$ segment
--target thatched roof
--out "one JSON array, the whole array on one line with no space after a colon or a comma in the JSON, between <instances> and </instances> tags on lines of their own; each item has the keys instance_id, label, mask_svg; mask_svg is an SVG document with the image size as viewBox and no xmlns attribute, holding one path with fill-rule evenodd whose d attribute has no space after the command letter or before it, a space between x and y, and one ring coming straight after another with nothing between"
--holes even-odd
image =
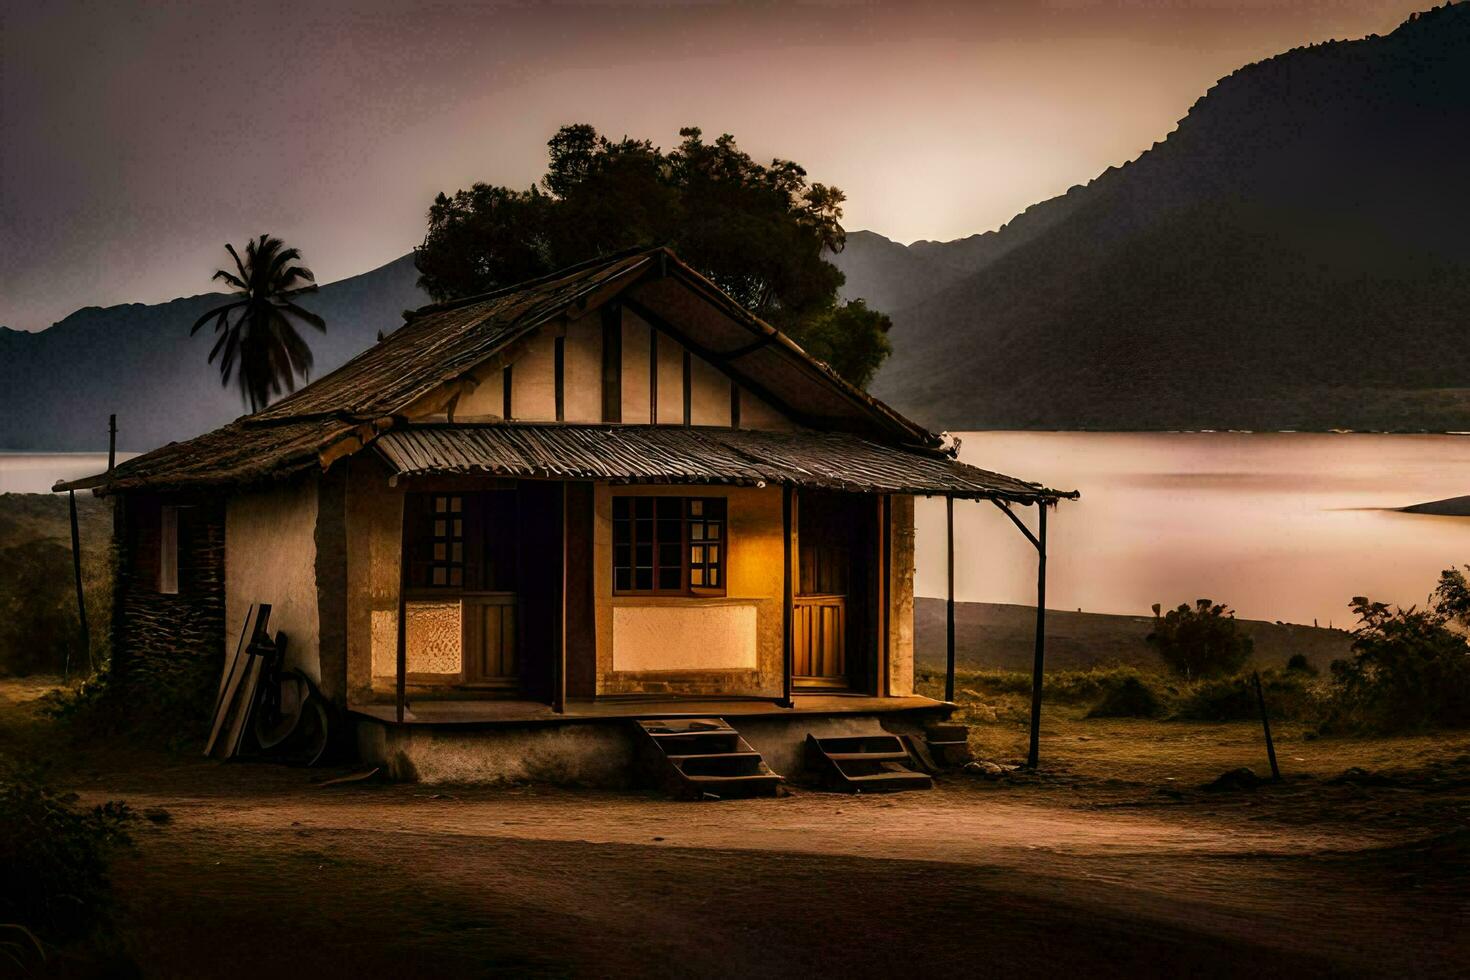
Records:
<instances>
[{"instance_id":1,"label":"thatched roof","mask_svg":"<svg viewBox=\"0 0 1470 980\"><path fill-rule=\"evenodd\" d=\"M958 476L985 473L944 458L938 437L842 379L778 331L754 317L665 248L619 254L481 296L429 306L405 315L406 325L346 364L266 409L196 439L171 444L118 465L112 473L56 485L56 489L93 489L99 493L145 489L169 490L236 485L292 475L313 466L322 468L407 425L407 410L496 357L513 360L521 342L556 318L575 319L616 300L812 431L806 437L839 432L855 437L848 443L831 440L789 441L784 449L764 435L742 430L721 435L726 451L755 457L730 463L761 475L750 478L762 482L806 482L794 476L809 464L826 474L818 485L859 485L864 465L881 474L900 455L912 461L909 477L876 480L872 486L909 486L922 469L931 476L917 492L945 492L955 478L954 492L1025 498L1058 494L1010 478ZM634 436L635 427L581 427L581 431L615 432L627 452L644 457L645 469L606 479L671 479L687 461L662 474L648 469L661 453L692 451L714 437L649 430ZM590 474L598 470L587 447L577 448L572 426L541 430L539 452L572 454L562 463ZM848 475L843 476L841 452L854 452ZM524 437L537 427L505 423Z\"/></svg>"}]
</instances>

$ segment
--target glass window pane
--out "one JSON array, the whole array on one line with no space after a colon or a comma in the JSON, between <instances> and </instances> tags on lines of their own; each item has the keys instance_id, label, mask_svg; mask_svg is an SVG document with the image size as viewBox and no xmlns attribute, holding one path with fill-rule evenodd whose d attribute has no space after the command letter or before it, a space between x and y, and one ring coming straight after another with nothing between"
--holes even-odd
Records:
<instances>
[{"instance_id":1,"label":"glass window pane","mask_svg":"<svg viewBox=\"0 0 1470 980\"><path fill-rule=\"evenodd\" d=\"M626 519L629 515L629 498L625 497L615 497L613 500L613 514L615 519Z\"/></svg>"},{"instance_id":2,"label":"glass window pane","mask_svg":"<svg viewBox=\"0 0 1470 980\"><path fill-rule=\"evenodd\" d=\"M443 520L436 520L434 523L434 537L444 537L446 534L447 522Z\"/></svg>"},{"instance_id":3,"label":"glass window pane","mask_svg":"<svg viewBox=\"0 0 1470 980\"><path fill-rule=\"evenodd\" d=\"M704 547L696 545L691 547L690 552L690 561L692 565L702 565L704 562Z\"/></svg>"},{"instance_id":4,"label":"glass window pane","mask_svg":"<svg viewBox=\"0 0 1470 980\"><path fill-rule=\"evenodd\" d=\"M437 513L442 513L446 511L447 507L447 499L441 496L434 498L434 508Z\"/></svg>"},{"instance_id":5,"label":"glass window pane","mask_svg":"<svg viewBox=\"0 0 1470 980\"><path fill-rule=\"evenodd\" d=\"M449 569L449 582L451 586L460 586L462 583L462 569L456 567Z\"/></svg>"},{"instance_id":6,"label":"glass window pane","mask_svg":"<svg viewBox=\"0 0 1470 980\"><path fill-rule=\"evenodd\" d=\"M637 517L646 519L653 517L653 499L648 497L635 498L635 512Z\"/></svg>"},{"instance_id":7,"label":"glass window pane","mask_svg":"<svg viewBox=\"0 0 1470 980\"><path fill-rule=\"evenodd\" d=\"M446 557L446 547L444 543L440 542L435 542L433 549L433 556L435 561L443 561Z\"/></svg>"},{"instance_id":8,"label":"glass window pane","mask_svg":"<svg viewBox=\"0 0 1470 980\"><path fill-rule=\"evenodd\" d=\"M635 571L634 584L634 588L638 590L648 590L652 589L652 580L653 576L651 568L640 568Z\"/></svg>"},{"instance_id":9,"label":"glass window pane","mask_svg":"<svg viewBox=\"0 0 1470 980\"><path fill-rule=\"evenodd\" d=\"M712 564L717 564L719 561L719 548L715 545L710 545L707 550L708 558L708 562Z\"/></svg>"},{"instance_id":10,"label":"glass window pane","mask_svg":"<svg viewBox=\"0 0 1470 980\"><path fill-rule=\"evenodd\" d=\"M698 498L694 498L689 501L689 512L691 516L697 517L703 514L704 501Z\"/></svg>"},{"instance_id":11,"label":"glass window pane","mask_svg":"<svg viewBox=\"0 0 1470 980\"><path fill-rule=\"evenodd\" d=\"M631 587L631 570L625 567L616 569L614 578L615 588L619 591L628 591Z\"/></svg>"},{"instance_id":12,"label":"glass window pane","mask_svg":"<svg viewBox=\"0 0 1470 980\"><path fill-rule=\"evenodd\" d=\"M455 513L461 512L463 500L461 497L456 496L450 498L450 510Z\"/></svg>"},{"instance_id":13,"label":"glass window pane","mask_svg":"<svg viewBox=\"0 0 1470 980\"><path fill-rule=\"evenodd\" d=\"M691 524L690 531L690 536L692 540L702 540L705 536L705 526L701 523L695 523Z\"/></svg>"},{"instance_id":14,"label":"glass window pane","mask_svg":"<svg viewBox=\"0 0 1470 980\"><path fill-rule=\"evenodd\" d=\"M701 568L692 568L690 572L690 581L692 586L700 586L704 585L704 570Z\"/></svg>"},{"instance_id":15,"label":"glass window pane","mask_svg":"<svg viewBox=\"0 0 1470 980\"><path fill-rule=\"evenodd\" d=\"M652 543L639 542L635 548L635 564L642 567L651 567L653 559Z\"/></svg>"},{"instance_id":16,"label":"glass window pane","mask_svg":"<svg viewBox=\"0 0 1470 980\"><path fill-rule=\"evenodd\" d=\"M463 536L462 525L462 520L458 519L453 521L453 536L457 538Z\"/></svg>"},{"instance_id":17,"label":"glass window pane","mask_svg":"<svg viewBox=\"0 0 1470 980\"><path fill-rule=\"evenodd\" d=\"M709 587L719 587L720 581L720 572L718 567L711 567L707 573Z\"/></svg>"},{"instance_id":18,"label":"glass window pane","mask_svg":"<svg viewBox=\"0 0 1470 980\"><path fill-rule=\"evenodd\" d=\"M463 547L462 543L457 542L453 544L452 555L452 561L459 563L463 561Z\"/></svg>"},{"instance_id":19,"label":"glass window pane","mask_svg":"<svg viewBox=\"0 0 1470 980\"><path fill-rule=\"evenodd\" d=\"M679 590L681 583L681 569L676 567L672 568L661 568L658 575L659 589L668 591Z\"/></svg>"},{"instance_id":20,"label":"glass window pane","mask_svg":"<svg viewBox=\"0 0 1470 980\"><path fill-rule=\"evenodd\" d=\"M708 523L706 531L707 537L711 539L718 539L720 536L720 525L717 523Z\"/></svg>"},{"instance_id":21,"label":"glass window pane","mask_svg":"<svg viewBox=\"0 0 1470 980\"><path fill-rule=\"evenodd\" d=\"M657 499L657 513L659 517L676 520L682 517L682 502L680 498L674 497L662 497Z\"/></svg>"},{"instance_id":22,"label":"glass window pane","mask_svg":"<svg viewBox=\"0 0 1470 980\"><path fill-rule=\"evenodd\" d=\"M432 573L432 583L437 586L445 585L447 581L446 569L442 567L434 567Z\"/></svg>"}]
</instances>

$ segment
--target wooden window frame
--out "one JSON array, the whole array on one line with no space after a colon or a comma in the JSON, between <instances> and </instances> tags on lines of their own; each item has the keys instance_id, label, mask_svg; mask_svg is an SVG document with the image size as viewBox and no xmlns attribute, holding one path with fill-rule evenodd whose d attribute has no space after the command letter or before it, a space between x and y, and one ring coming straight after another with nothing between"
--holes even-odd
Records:
<instances>
[{"instance_id":1,"label":"wooden window frame","mask_svg":"<svg viewBox=\"0 0 1470 980\"><path fill-rule=\"evenodd\" d=\"M715 496L619 494L613 496L612 559L612 595L619 596L709 597L716 598L727 596L730 559L728 498ZM680 573L678 587L660 587L660 572L667 568L659 563L661 549L675 544L658 537L659 522L671 519L658 516L659 501L677 502L679 531L677 546ZM650 520L652 527L650 578L651 588L637 588L637 549L640 543L637 531L638 520ZM642 500L650 501L650 518L640 518L631 510ZM713 569L717 581L714 585L692 582L697 569L705 579ZM709 547L718 548L717 557L694 560L695 549L702 549L707 557ZM625 545L628 550L628 564L619 565L619 549ZM629 536L625 542L620 541L620 525L627 523ZM619 587L619 573L627 570L628 587ZM619 517L620 506L631 508L628 516Z\"/></svg>"}]
</instances>

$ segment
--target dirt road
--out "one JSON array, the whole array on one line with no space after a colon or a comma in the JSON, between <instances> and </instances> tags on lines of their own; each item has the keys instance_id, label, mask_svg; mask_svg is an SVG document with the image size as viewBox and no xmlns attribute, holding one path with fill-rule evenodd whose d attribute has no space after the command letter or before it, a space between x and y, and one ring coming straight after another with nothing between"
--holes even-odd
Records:
<instances>
[{"instance_id":1,"label":"dirt road","mask_svg":"<svg viewBox=\"0 0 1470 980\"><path fill-rule=\"evenodd\" d=\"M968 775L945 777L931 793L852 797L800 791L781 799L687 804L648 795L530 787L320 786L321 773L257 764L217 764L186 754L147 753L120 741L75 751L55 775L89 802L124 798L135 810L166 809L165 822L138 821L136 849L115 862L118 934L127 953L149 977L752 976L943 974L1157 976L1306 975L1463 976L1470 916L1470 742L1463 738L1397 744L1414 749L1418 772L1346 785L1310 774L1252 792L1209 794L1160 784L1152 768L1116 780L1093 772L1101 748L1049 742L1053 776L996 784ZM1212 752L1226 753L1230 728L1196 731ZM1091 728L1119 733L1116 756L1127 757L1127 728Z\"/></svg>"}]
</instances>

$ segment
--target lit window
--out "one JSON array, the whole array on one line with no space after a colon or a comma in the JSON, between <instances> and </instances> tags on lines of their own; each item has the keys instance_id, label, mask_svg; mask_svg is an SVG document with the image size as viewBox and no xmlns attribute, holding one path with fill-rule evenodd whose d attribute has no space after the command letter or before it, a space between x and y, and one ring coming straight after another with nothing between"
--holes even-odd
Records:
<instances>
[{"instance_id":1,"label":"lit window","mask_svg":"<svg viewBox=\"0 0 1470 980\"><path fill-rule=\"evenodd\" d=\"M722 498L699 498L636 496L618 496L613 498L613 585L615 594L680 594L724 592L724 571L726 501Z\"/></svg>"}]
</instances>

